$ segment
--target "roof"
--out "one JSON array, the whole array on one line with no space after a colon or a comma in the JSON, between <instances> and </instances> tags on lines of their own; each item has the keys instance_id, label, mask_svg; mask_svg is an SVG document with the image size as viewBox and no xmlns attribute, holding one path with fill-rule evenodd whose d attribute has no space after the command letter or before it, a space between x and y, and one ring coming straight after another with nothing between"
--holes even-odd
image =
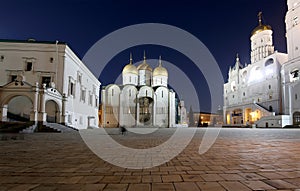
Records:
<instances>
[{"instance_id":1,"label":"roof","mask_svg":"<svg viewBox=\"0 0 300 191\"><path fill-rule=\"evenodd\" d=\"M0 42L16 43L28 43L43 44L56 44L56 41L38 41L34 39L23 40L9 39L0 39ZM58 44L62 44L64 45L68 44L66 42L62 42L58 41Z\"/></svg>"}]
</instances>

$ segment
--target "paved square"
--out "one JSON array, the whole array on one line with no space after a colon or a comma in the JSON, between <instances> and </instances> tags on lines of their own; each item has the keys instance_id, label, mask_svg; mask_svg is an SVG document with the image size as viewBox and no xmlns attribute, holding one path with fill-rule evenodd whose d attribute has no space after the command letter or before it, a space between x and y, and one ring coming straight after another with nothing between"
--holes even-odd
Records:
<instances>
[{"instance_id":1,"label":"paved square","mask_svg":"<svg viewBox=\"0 0 300 191\"><path fill-rule=\"evenodd\" d=\"M36 191L81 190L95 191L100 190L109 191L113 190L122 191L140 191L181 190L191 191L198 190L211 191L286 190L300 191L300 129L222 129L217 140L207 153L199 156L198 149L206 129L198 129L193 139L182 153L163 165L147 169L136 170L121 168L110 164L97 157L84 143L78 132L68 133L43 133L27 134L21 139L6 139L0 140L0 190L19 190L23 191L30 190ZM118 134L116 129L108 131L115 140L124 145L134 148L147 148L159 145L171 136L175 129L159 129L158 131L149 135L140 135L129 133L124 136Z\"/></svg>"}]
</instances>

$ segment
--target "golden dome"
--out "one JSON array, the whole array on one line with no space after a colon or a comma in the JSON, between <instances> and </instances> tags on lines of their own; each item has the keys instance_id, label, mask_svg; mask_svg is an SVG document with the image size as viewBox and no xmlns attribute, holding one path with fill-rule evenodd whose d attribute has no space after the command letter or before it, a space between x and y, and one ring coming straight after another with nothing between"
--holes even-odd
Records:
<instances>
[{"instance_id":1,"label":"golden dome","mask_svg":"<svg viewBox=\"0 0 300 191\"><path fill-rule=\"evenodd\" d=\"M138 71L136 67L136 65L135 67L132 63L132 57L130 54L130 63L126 65L123 69L122 73L123 75L128 74L134 74L138 75Z\"/></svg>"},{"instance_id":2,"label":"golden dome","mask_svg":"<svg viewBox=\"0 0 300 191\"><path fill-rule=\"evenodd\" d=\"M258 26L252 31L251 35L254 35L260 32L267 30L272 30L272 27L270 25L266 25L262 24L262 12L259 12L258 16L259 20L259 26Z\"/></svg>"},{"instance_id":3,"label":"golden dome","mask_svg":"<svg viewBox=\"0 0 300 191\"><path fill-rule=\"evenodd\" d=\"M146 59L145 52L144 53L144 59L143 63L138 66L137 69L138 70L147 70L152 72L152 68L146 63Z\"/></svg>"},{"instance_id":4,"label":"golden dome","mask_svg":"<svg viewBox=\"0 0 300 191\"><path fill-rule=\"evenodd\" d=\"M164 76L168 77L168 73L166 69L167 68L162 67L162 63L161 58L160 56L159 62L159 66L155 68L153 72L153 76Z\"/></svg>"},{"instance_id":5,"label":"golden dome","mask_svg":"<svg viewBox=\"0 0 300 191\"><path fill-rule=\"evenodd\" d=\"M270 25L260 25L258 26L253 30L251 34L253 35L266 30L272 30L272 29Z\"/></svg>"}]
</instances>

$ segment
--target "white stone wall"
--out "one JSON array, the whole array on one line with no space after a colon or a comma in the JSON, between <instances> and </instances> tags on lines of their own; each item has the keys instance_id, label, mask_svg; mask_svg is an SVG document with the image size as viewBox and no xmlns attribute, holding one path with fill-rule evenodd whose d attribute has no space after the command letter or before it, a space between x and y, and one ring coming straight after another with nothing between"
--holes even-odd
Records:
<instances>
[{"instance_id":1,"label":"white stone wall","mask_svg":"<svg viewBox=\"0 0 300 191\"><path fill-rule=\"evenodd\" d=\"M152 85L152 87L161 86L167 87L168 83L168 77L166 76L153 76Z\"/></svg>"},{"instance_id":2,"label":"white stone wall","mask_svg":"<svg viewBox=\"0 0 300 191\"><path fill-rule=\"evenodd\" d=\"M281 88L281 79L280 70L283 63L287 61L287 55L282 53L275 52L275 53L254 63L250 64L243 68L239 68L235 67L229 71L229 77L228 81L224 86L224 114L232 113L236 110L241 110L244 114L246 109L251 109L255 110L258 108L250 106L254 104L254 102L262 106L267 110L271 111L271 110L277 114L282 113L281 102L282 97ZM245 119L240 121L246 124L246 117L242 117Z\"/></svg>"},{"instance_id":3,"label":"white stone wall","mask_svg":"<svg viewBox=\"0 0 300 191\"><path fill-rule=\"evenodd\" d=\"M42 88L43 77L48 77L54 86L55 90L59 92L57 95L61 96L59 99L53 97L56 101L58 105L62 105L62 94L67 101L64 107L60 106L59 114L64 115L59 117L61 123L64 123L77 129L87 128L87 126L98 126L98 113L99 91L100 83L96 77L92 74L84 64L72 51L65 43L45 42L35 42L17 41L15 42L0 42L0 86L7 84L16 76L18 81L24 81L34 87L37 82L40 89ZM37 109L41 114L40 120L45 120L44 111L42 111L45 106L47 101L52 99L49 91L47 98L48 99L42 98L42 95L39 96ZM81 90L82 88L86 90L85 101L81 98ZM74 90L71 96L70 89L70 82L74 83Z\"/></svg>"},{"instance_id":4,"label":"white stone wall","mask_svg":"<svg viewBox=\"0 0 300 191\"><path fill-rule=\"evenodd\" d=\"M127 85L123 87L123 88L120 95L120 124L121 126L132 127L136 125L137 108L136 106L137 98L137 94L138 92L135 86L131 85Z\"/></svg>"},{"instance_id":5,"label":"white stone wall","mask_svg":"<svg viewBox=\"0 0 300 191\"><path fill-rule=\"evenodd\" d=\"M261 60L261 59L265 58L270 55L274 53L274 48L272 38L272 30L265 30L251 36L251 63L254 63Z\"/></svg>"},{"instance_id":6,"label":"white stone wall","mask_svg":"<svg viewBox=\"0 0 300 191\"><path fill-rule=\"evenodd\" d=\"M122 76L123 81L123 85L129 85L129 84L137 86L138 84L138 75L130 73L126 74Z\"/></svg>"},{"instance_id":7,"label":"white stone wall","mask_svg":"<svg viewBox=\"0 0 300 191\"><path fill-rule=\"evenodd\" d=\"M67 116L71 115L71 120L67 122L70 125L81 129L87 127L87 125L98 127L98 109L99 103L95 103L99 101L99 92L100 84L99 82L82 62L72 51L69 47L66 47L65 55L64 68L64 75L63 94L68 95L68 101L66 107ZM70 85L71 81L75 86L75 90L74 95L70 95Z\"/></svg>"},{"instance_id":8,"label":"white stone wall","mask_svg":"<svg viewBox=\"0 0 300 191\"><path fill-rule=\"evenodd\" d=\"M169 89L168 89L165 87L158 87L155 92L156 97L155 112L156 110L155 116L155 120L154 124L157 126L162 127L168 127L169 125Z\"/></svg>"},{"instance_id":9,"label":"white stone wall","mask_svg":"<svg viewBox=\"0 0 300 191\"><path fill-rule=\"evenodd\" d=\"M288 12L287 12L285 21L286 23L286 29L287 45L287 49L289 57L289 61L290 60L294 59L300 56L300 37L299 33L300 29L300 1L298 0L288 0Z\"/></svg>"}]
</instances>

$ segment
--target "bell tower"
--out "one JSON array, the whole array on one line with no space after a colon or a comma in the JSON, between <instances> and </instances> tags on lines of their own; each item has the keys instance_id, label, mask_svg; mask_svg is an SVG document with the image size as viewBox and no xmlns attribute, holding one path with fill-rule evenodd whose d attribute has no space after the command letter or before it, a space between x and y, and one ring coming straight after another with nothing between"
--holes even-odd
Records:
<instances>
[{"instance_id":1,"label":"bell tower","mask_svg":"<svg viewBox=\"0 0 300 191\"><path fill-rule=\"evenodd\" d=\"M274 53L274 48L273 44L272 35L273 32L271 26L263 24L262 21L262 12L259 12L258 17L258 25L252 32L250 40L251 40L251 63L254 63L261 60L266 57Z\"/></svg>"},{"instance_id":2,"label":"bell tower","mask_svg":"<svg viewBox=\"0 0 300 191\"><path fill-rule=\"evenodd\" d=\"M287 0L288 8L288 9L285 20L286 24L286 31L287 45L287 49L289 61L300 56L300 0Z\"/></svg>"}]
</instances>

